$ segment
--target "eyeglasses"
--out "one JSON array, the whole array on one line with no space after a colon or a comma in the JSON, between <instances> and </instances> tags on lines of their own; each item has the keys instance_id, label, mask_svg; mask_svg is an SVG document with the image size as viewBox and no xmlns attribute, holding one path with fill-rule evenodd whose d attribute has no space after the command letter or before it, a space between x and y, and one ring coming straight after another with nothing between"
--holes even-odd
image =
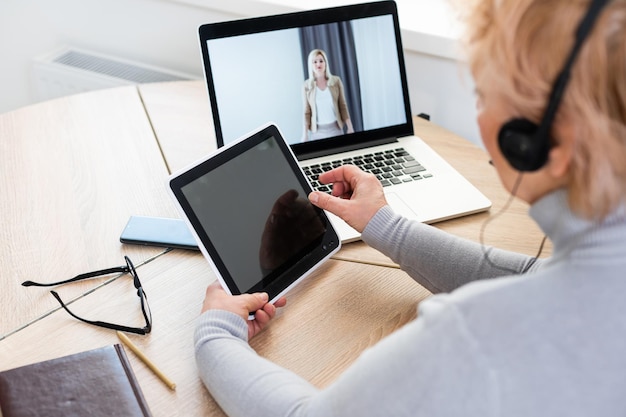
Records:
<instances>
[{"instance_id":1,"label":"eyeglasses","mask_svg":"<svg viewBox=\"0 0 626 417\"><path fill-rule=\"evenodd\" d=\"M152 318L146 294L143 289L135 268L131 260L125 255L126 266L122 266L81 274L66 280L53 283L39 283L31 281L26 281L21 284L24 286L37 286L42 287L59 285L80 280L116 273L128 273L132 276L134 285L137 290L137 294L140 299L142 313L144 317L146 325L142 328L136 327L131 327L100 321L93 321L82 318L73 313L61 299L57 292L51 290L51 293L65 310L73 317L83 322L105 328L143 335L150 333L152 326Z\"/></svg>"}]
</instances>

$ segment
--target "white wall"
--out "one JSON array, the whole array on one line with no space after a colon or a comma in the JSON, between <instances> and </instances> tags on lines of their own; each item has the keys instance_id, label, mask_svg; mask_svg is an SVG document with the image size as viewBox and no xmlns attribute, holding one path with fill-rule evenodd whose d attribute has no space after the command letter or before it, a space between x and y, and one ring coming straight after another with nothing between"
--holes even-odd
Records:
<instances>
[{"instance_id":1,"label":"white wall","mask_svg":"<svg viewBox=\"0 0 626 417\"><path fill-rule=\"evenodd\" d=\"M423 112L431 115L431 120L457 134L468 139L482 147L482 143L476 122L476 114L474 90L474 85L469 73L463 65L455 61L409 51L405 51L405 63L407 70L410 93L411 107L415 115Z\"/></svg>"},{"instance_id":2,"label":"white wall","mask_svg":"<svg viewBox=\"0 0 626 417\"><path fill-rule=\"evenodd\" d=\"M269 121L276 123L289 143L299 143L303 133L303 123L302 106L293 106L302 102L303 67L300 58L300 43L297 29L286 30L214 40L208 43L209 52L212 57L212 66L217 100L220 104L220 118L222 131L225 142L229 142ZM237 54L231 52L244 50L246 54ZM250 97L256 97L260 100L246 100ZM228 61L228 66L219 64Z\"/></svg>"},{"instance_id":3,"label":"white wall","mask_svg":"<svg viewBox=\"0 0 626 417\"><path fill-rule=\"evenodd\" d=\"M0 114L36 102L31 80L32 58L45 54L62 46L69 45L183 72L202 78L201 61L197 38L197 28L200 24L252 15L277 13L289 10L289 6L245 0L0 0ZM472 85L462 68L451 55L450 40L438 35L426 44L420 33L403 33L412 109L415 114L422 112L430 114L433 121L477 143L479 139L474 119L475 115ZM405 28L404 22L414 23L424 17L412 19L411 15L417 15L413 8L418 7L441 14L440 0L405 0L406 6L398 0L401 25ZM254 3L254 7L242 7ZM403 15L403 8L408 11Z\"/></svg>"},{"instance_id":4,"label":"white wall","mask_svg":"<svg viewBox=\"0 0 626 417\"><path fill-rule=\"evenodd\" d=\"M134 60L189 73L202 77L201 61L197 38L197 27L202 23L222 20L239 16L162 0L0 0L0 54L2 61L0 68L0 113L31 103L35 96L30 88L31 59L67 44L102 53Z\"/></svg>"}]
</instances>

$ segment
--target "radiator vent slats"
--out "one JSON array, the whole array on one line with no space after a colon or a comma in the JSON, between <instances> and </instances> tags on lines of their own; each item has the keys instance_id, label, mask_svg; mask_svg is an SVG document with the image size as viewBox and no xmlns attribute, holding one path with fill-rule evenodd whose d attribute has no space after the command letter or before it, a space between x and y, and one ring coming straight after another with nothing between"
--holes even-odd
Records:
<instances>
[{"instance_id":1,"label":"radiator vent slats","mask_svg":"<svg viewBox=\"0 0 626 417\"><path fill-rule=\"evenodd\" d=\"M64 65L109 76L126 80L136 83L144 83L168 81L182 80L187 79L170 73L153 70L145 67L101 57L76 51L70 50L55 58L53 62Z\"/></svg>"},{"instance_id":2,"label":"radiator vent slats","mask_svg":"<svg viewBox=\"0 0 626 417\"><path fill-rule=\"evenodd\" d=\"M33 59L32 79L36 100L41 101L82 92L125 85L198 79L199 78L188 74L117 57L106 55L91 51L72 47L64 47L64 48Z\"/></svg>"}]
</instances>

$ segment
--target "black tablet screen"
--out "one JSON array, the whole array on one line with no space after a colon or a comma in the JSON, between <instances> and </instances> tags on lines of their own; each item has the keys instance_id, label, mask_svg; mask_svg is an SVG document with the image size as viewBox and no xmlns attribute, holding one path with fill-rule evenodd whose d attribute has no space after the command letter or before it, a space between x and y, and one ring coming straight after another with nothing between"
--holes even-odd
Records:
<instances>
[{"instance_id":1,"label":"black tablet screen","mask_svg":"<svg viewBox=\"0 0 626 417\"><path fill-rule=\"evenodd\" d=\"M270 136L232 158L212 159L209 170L180 188L192 213L192 222L197 221L200 236L225 279L232 279L241 293L259 290L287 269L312 247L318 245L327 229L327 220L320 211L309 203L305 186L297 176L274 136Z\"/></svg>"}]
</instances>

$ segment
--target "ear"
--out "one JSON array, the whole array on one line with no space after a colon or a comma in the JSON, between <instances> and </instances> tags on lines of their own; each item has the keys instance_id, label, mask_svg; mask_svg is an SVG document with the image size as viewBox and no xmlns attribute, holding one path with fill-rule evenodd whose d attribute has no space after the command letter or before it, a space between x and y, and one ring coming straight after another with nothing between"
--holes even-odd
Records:
<instances>
[{"instance_id":1,"label":"ear","mask_svg":"<svg viewBox=\"0 0 626 417\"><path fill-rule=\"evenodd\" d=\"M574 153L575 137L573 125L569 124L568 126L560 126L555 128L554 131L556 137L555 142L550 151L547 165L546 166L547 170L554 178L563 179L568 176L569 170Z\"/></svg>"}]
</instances>

